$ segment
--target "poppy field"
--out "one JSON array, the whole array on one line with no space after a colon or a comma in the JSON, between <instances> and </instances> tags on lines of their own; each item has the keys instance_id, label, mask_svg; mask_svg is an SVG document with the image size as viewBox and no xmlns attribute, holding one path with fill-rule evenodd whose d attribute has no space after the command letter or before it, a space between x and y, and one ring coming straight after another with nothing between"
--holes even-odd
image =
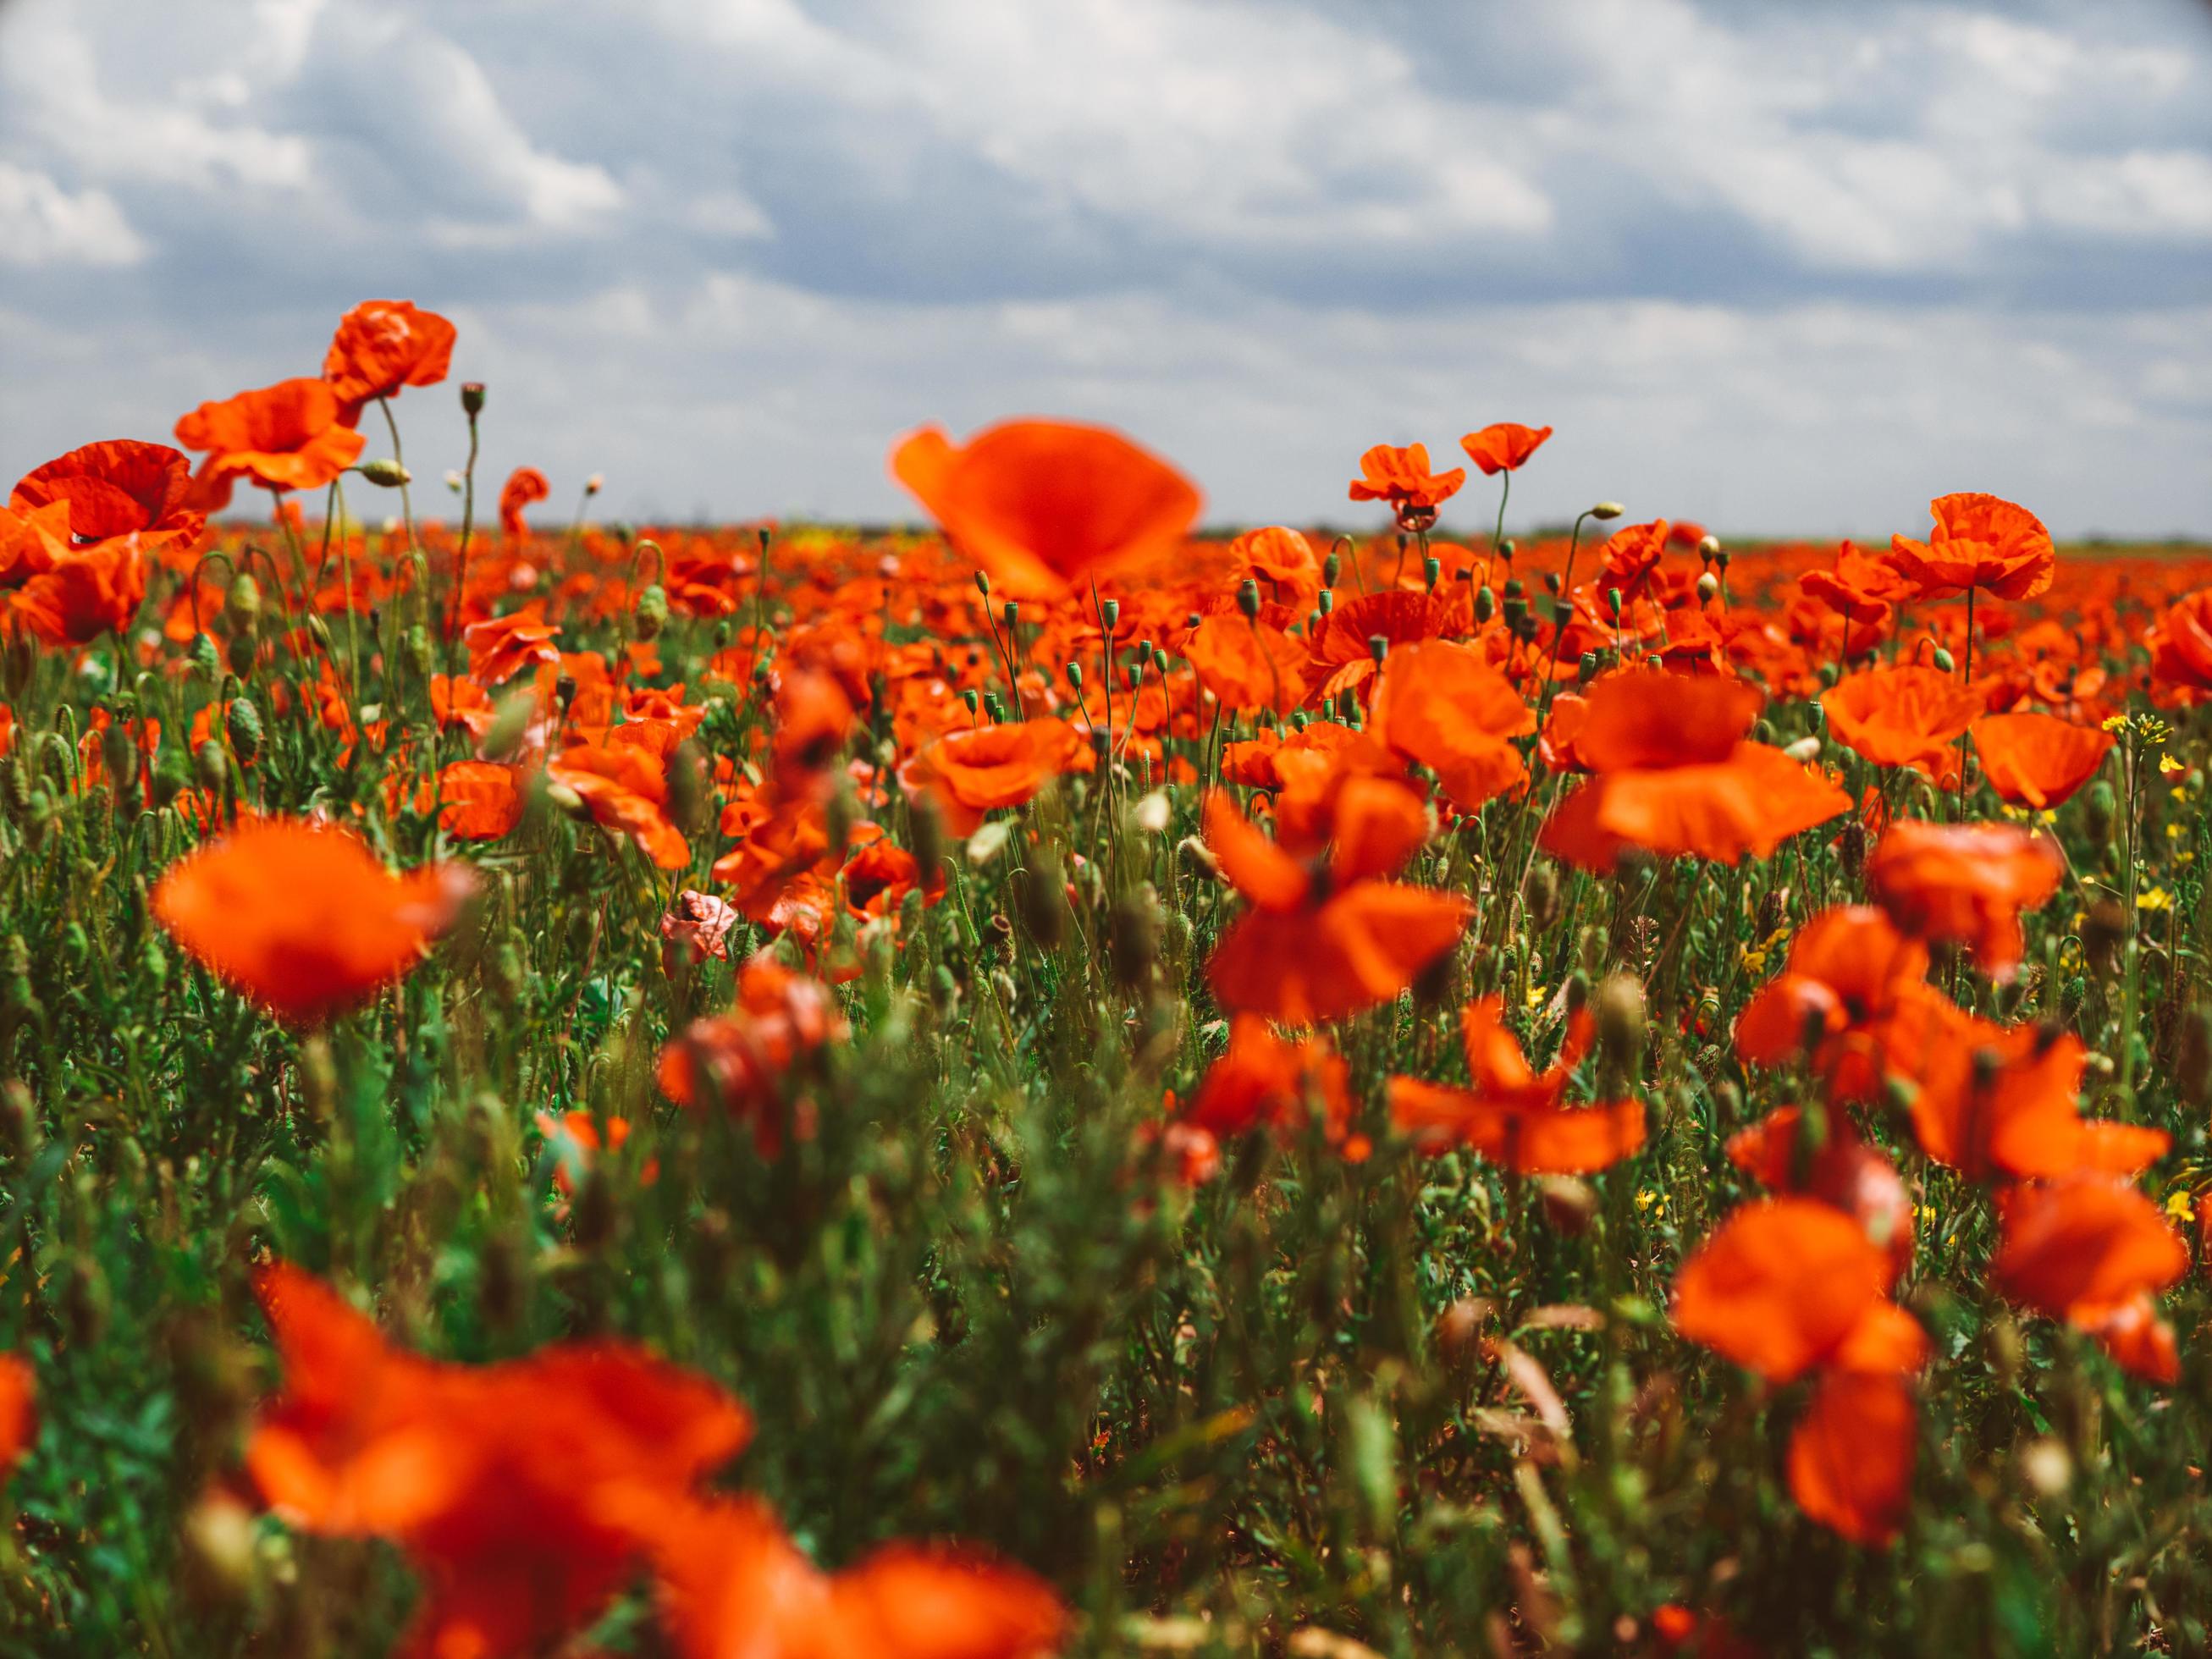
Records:
<instances>
[{"instance_id":1,"label":"poppy field","mask_svg":"<svg viewBox=\"0 0 2212 1659\"><path fill-rule=\"evenodd\" d=\"M159 442L118 437L22 469L0 530L0 1650L41 1654L1018 1659L1056 1653L1294 1656L2196 1653L2212 1646L2212 896L2211 555L2195 548L2057 548L2027 501L1947 494L1876 545L1756 543L1547 492L1544 428L1499 423L1346 459L1345 533L1204 527L1195 485L1132 436L1056 420L908 434L889 449L915 527L618 526L594 514L598 482L478 474L498 398L449 379L454 328L411 303L367 301L341 320L317 373L201 404Z\"/></svg>"}]
</instances>

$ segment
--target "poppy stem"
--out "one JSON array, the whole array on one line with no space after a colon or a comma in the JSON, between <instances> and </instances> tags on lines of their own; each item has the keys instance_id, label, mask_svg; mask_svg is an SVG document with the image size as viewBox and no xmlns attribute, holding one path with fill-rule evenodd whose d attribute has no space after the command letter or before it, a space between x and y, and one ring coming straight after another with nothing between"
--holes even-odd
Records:
<instances>
[{"instance_id":1,"label":"poppy stem","mask_svg":"<svg viewBox=\"0 0 2212 1659\"><path fill-rule=\"evenodd\" d=\"M449 684L453 676L455 650L460 636L469 552L473 532L474 472L479 453L479 434L477 415L465 395L464 404L469 428L469 453L464 470L464 516L459 545L457 550L451 619L447 642Z\"/></svg>"},{"instance_id":2,"label":"poppy stem","mask_svg":"<svg viewBox=\"0 0 2212 1659\"><path fill-rule=\"evenodd\" d=\"M1503 522L1510 494L1512 471L1509 468L1500 471L1501 495L1493 532L1493 539L1489 558L1486 561L1483 581L1486 586L1489 584L1495 562L1502 550L1503 537Z\"/></svg>"},{"instance_id":3,"label":"poppy stem","mask_svg":"<svg viewBox=\"0 0 2212 1659\"><path fill-rule=\"evenodd\" d=\"M410 489L404 467L401 441L388 397L380 397L377 400L383 414L391 440L393 462L399 466L401 481L398 486L402 509L402 522L407 538L408 550L412 551L416 544Z\"/></svg>"}]
</instances>

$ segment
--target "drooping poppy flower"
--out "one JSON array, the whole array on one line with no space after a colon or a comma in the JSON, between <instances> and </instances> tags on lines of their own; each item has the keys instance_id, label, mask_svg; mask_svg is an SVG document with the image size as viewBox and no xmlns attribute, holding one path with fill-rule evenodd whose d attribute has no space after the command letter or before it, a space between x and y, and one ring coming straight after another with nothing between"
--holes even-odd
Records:
<instances>
[{"instance_id":1,"label":"drooping poppy flower","mask_svg":"<svg viewBox=\"0 0 2212 1659\"><path fill-rule=\"evenodd\" d=\"M629 1517L648 1541L668 1634L682 1659L1037 1659L1056 1651L1067 1629L1067 1617L1049 1586L1025 1571L971 1550L937 1545L892 1544L835 1575L823 1573L800 1552L763 1501L748 1497L659 1509L640 1506Z\"/></svg>"},{"instance_id":2,"label":"drooping poppy flower","mask_svg":"<svg viewBox=\"0 0 2212 1659\"><path fill-rule=\"evenodd\" d=\"M2191 702L2212 690L2212 587L2187 595L2161 613L2146 635L2145 641L2151 653L2154 685L2177 692Z\"/></svg>"},{"instance_id":3,"label":"drooping poppy flower","mask_svg":"<svg viewBox=\"0 0 2212 1659\"><path fill-rule=\"evenodd\" d=\"M418 809L427 811L435 804L441 830L459 841L500 840L512 832L522 817L523 802L515 769L507 764L479 761L461 761L443 767L434 784L426 784L418 798Z\"/></svg>"},{"instance_id":4,"label":"drooping poppy flower","mask_svg":"<svg viewBox=\"0 0 2212 1659\"><path fill-rule=\"evenodd\" d=\"M1226 708L1241 711L1266 708L1284 715L1298 707L1307 697L1311 672L1307 646L1274 627L1231 614L1218 614L1204 618L1186 641L1182 649L1202 685Z\"/></svg>"},{"instance_id":5,"label":"drooping poppy flower","mask_svg":"<svg viewBox=\"0 0 2212 1659\"><path fill-rule=\"evenodd\" d=\"M1531 428L1516 423L1500 422L1466 434L1461 440L1462 448L1486 477L1519 469L1553 434L1553 427Z\"/></svg>"},{"instance_id":6,"label":"drooping poppy flower","mask_svg":"<svg viewBox=\"0 0 2212 1659\"><path fill-rule=\"evenodd\" d=\"M2154 1203L2123 1182L2100 1173L2081 1173L2014 1189L2004 1196L2002 1214L2002 1238L1991 1267L1992 1283L2006 1297L2054 1318L2062 1319L2100 1339L2125 1367L2153 1382L2171 1382L2179 1376L2172 1333L2156 1316L2150 1297L2181 1277L2188 1267L2188 1249Z\"/></svg>"},{"instance_id":7,"label":"drooping poppy flower","mask_svg":"<svg viewBox=\"0 0 2212 1659\"><path fill-rule=\"evenodd\" d=\"M1393 1124L1434 1152L1464 1144L1492 1162L1521 1173L1582 1174L1603 1170L1640 1150L1645 1137L1644 1107L1634 1097L1571 1108L1564 1103L1573 1072L1588 1053L1595 1034L1594 1019L1586 1004L1571 1013L1566 1036L1553 1065L1540 1074L1530 1066L1518 1041L1502 1022L1503 1000L1494 994L1469 1005L1462 1012L1462 1035L1472 1084L1464 1090L1401 1076L1390 1079L1389 1101Z\"/></svg>"},{"instance_id":8,"label":"drooping poppy flower","mask_svg":"<svg viewBox=\"0 0 2212 1659\"><path fill-rule=\"evenodd\" d=\"M1370 726L1377 738L1394 751L1434 771L1443 794L1462 812L1473 812L1489 799L1517 791L1527 781L1526 763L1511 739L1534 732L1537 720L1518 690L1475 649L1450 641L1432 640L1416 642L1388 655L1371 699Z\"/></svg>"},{"instance_id":9,"label":"drooping poppy flower","mask_svg":"<svg viewBox=\"0 0 2212 1659\"><path fill-rule=\"evenodd\" d=\"M543 472L533 467L520 466L512 471L501 489L497 506L503 534L509 543L519 543L527 536L529 528L524 512L530 506L548 498L551 486Z\"/></svg>"},{"instance_id":10,"label":"drooping poppy flower","mask_svg":"<svg viewBox=\"0 0 2212 1659\"><path fill-rule=\"evenodd\" d=\"M1972 727L1974 747L1986 781L2002 801L2040 810L2063 805L2094 776L2115 744L2112 734L2040 713L2021 712L1981 716Z\"/></svg>"},{"instance_id":11,"label":"drooping poppy flower","mask_svg":"<svg viewBox=\"0 0 2212 1659\"><path fill-rule=\"evenodd\" d=\"M672 975L682 966L696 966L709 958L728 960L727 935L742 917L735 907L709 894L684 889L662 917L659 926L664 970Z\"/></svg>"},{"instance_id":12,"label":"drooping poppy flower","mask_svg":"<svg viewBox=\"0 0 2212 1659\"><path fill-rule=\"evenodd\" d=\"M847 1028L830 987L757 955L738 971L736 1003L730 1013L698 1019L663 1048L656 1077L662 1092L679 1105L694 1109L717 1108L750 1123L763 1158L775 1158L781 1147L781 1100L787 1079L808 1057L844 1037ZM811 1132L804 1113L793 1113L801 1136Z\"/></svg>"},{"instance_id":13,"label":"drooping poppy flower","mask_svg":"<svg viewBox=\"0 0 2212 1659\"><path fill-rule=\"evenodd\" d=\"M1250 906L1222 938L1207 967L1208 976L1223 1004L1294 1026L1342 1018L1395 997L1458 940L1472 909L1461 896L1395 884L1378 878L1397 870L1420 845L1427 830L1420 802L1404 786L1367 776L1346 783L1336 799L1337 838L1323 873L1281 848L1245 819L1224 794L1208 797L1205 834L1224 875Z\"/></svg>"},{"instance_id":14,"label":"drooping poppy flower","mask_svg":"<svg viewBox=\"0 0 2212 1659\"><path fill-rule=\"evenodd\" d=\"M309 1274L281 1262L260 1273L256 1285L285 1368L285 1391L260 1412L246 1449L246 1470L263 1498L290 1523L313 1532L391 1539L423 1580L425 1594L402 1648L407 1652L501 1658L540 1652L598 1613L635 1571L645 1548L631 1515L645 1508L669 1509L750 1437L750 1414L710 1382L621 1344L565 1345L482 1369L440 1364L392 1349L372 1323Z\"/></svg>"},{"instance_id":15,"label":"drooping poppy flower","mask_svg":"<svg viewBox=\"0 0 2212 1659\"><path fill-rule=\"evenodd\" d=\"M1835 1101L1878 1100L1886 1075L1879 1028L1900 1004L1925 994L1929 957L1925 945L1900 933L1883 912L1873 907L1834 907L1812 918L1791 941L1784 969L1755 992L1737 1019L1733 1036L1739 1056L1747 1064L1781 1067L1806 1054Z\"/></svg>"},{"instance_id":16,"label":"drooping poppy flower","mask_svg":"<svg viewBox=\"0 0 2212 1659\"><path fill-rule=\"evenodd\" d=\"M902 439L891 453L891 472L937 520L957 550L982 567L1006 592L1018 598L1056 599L1083 582L1170 554L1181 544L1200 511L1201 495L1188 478L1165 461L1108 428L1055 421L1020 420L990 427L956 447L940 428L927 427Z\"/></svg>"},{"instance_id":17,"label":"drooping poppy flower","mask_svg":"<svg viewBox=\"0 0 2212 1659\"><path fill-rule=\"evenodd\" d=\"M37 1433L36 1381L32 1364L19 1354L0 1352L0 1483L4 1483L35 1440Z\"/></svg>"},{"instance_id":18,"label":"drooping poppy flower","mask_svg":"<svg viewBox=\"0 0 2212 1659\"><path fill-rule=\"evenodd\" d=\"M1920 599L1945 599L1976 588L2011 602L2035 597L2050 587L2057 565L2051 537L2039 519L2018 505L1984 492L1943 495L1929 504L1936 526L1927 543L1899 535L1893 537L1892 561Z\"/></svg>"},{"instance_id":19,"label":"drooping poppy flower","mask_svg":"<svg viewBox=\"0 0 2212 1659\"><path fill-rule=\"evenodd\" d=\"M1928 1340L1917 1322L1887 1299L1892 1262L1854 1218L1827 1203L1786 1196L1739 1208L1684 1264L1674 1283L1674 1320L1680 1333L1779 1384L1816 1372L1814 1395L1792 1434L1787 1467L1792 1494L1808 1517L1856 1541L1879 1545L1893 1537L1906 1508L1916 1454L1916 1413L1908 1380L1927 1360Z\"/></svg>"},{"instance_id":20,"label":"drooping poppy flower","mask_svg":"<svg viewBox=\"0 0 2212 1659\"><path fill-rule=\"evenodd\" d=\"M1983 969L1999 980L2010 977L2025 949L2021 914L2040 906L2054 894L2064 872L2063 861L2047 838L2024 830L2000 823L1942 825L1900 819L1885 831L1866 867L1869 893L1902 929L1920 939L1962 944Z\"/></svg>"},{"instance_id":21,"label":"drooping poppy flower","mask_svg":"<svg viewBox=\"0 0 2212 1659\"><path fill-rule=\"evenodd\" d=\"M1878 766L1910 766L1940 783L1958 778L1957 741L1984 708L1982 695L1954 677L1931 667L1887 664L1847 675L1821 696L1820 705L1834 738Z\"/></svg>"},{"instance_id":22,"label":"drooping poppy flower","mask_svg":"<svg viewBox=\"0 0 2212 1659\"><path fill-rule=\"evenodd\" d=\"M155 917L188 952L250 999L295 1026L316 1024L404 977L452 922L477 880L466 866L441 863L396 876L352 835L292 819L259 819L189 854L164 873L151 895Z\"/></svg>"},{"instance_id":23,"label":"drooping poppy flower","mask_svg":"<svg viewBox=\"0 0 2212 1659\"><path fill-rule=\"evenodd\" d=\"M1432 474L1429 454L1424 443L1404 447L1376 445L1365 451L1360 458L1361 477L1350 482L1347 498L1352 501L1384 501L1389 502L1402 528L1421 530L1434 523L1437 507L1462 487L1467 475L1464 467Z\"/></svg>"},{"instance_id":24,"label":"drooping poppy flower","mask_svg":"<svg viewBox=\"0 0 2212 1659\"><path fill-rule=\"evenodd\" d=\"M404 386L429 386L446 379L457 332L448 319L405 301L368 301L357 305L341 319L321 371L339 400L341 421L349 427L357 426L365 404L374 400L398 396Z\"/></svg>"},{"instance_id":25,"label":"drooping poppy flower","mask_svg":"<svg viewBox=\"0 0 2212 1659\"><path fill-rule=\"evenodd\" d=\"M1072 724L1055 719L1040 719L950 731L911 757L900 770L900 780L909 796L930 798L955 834L972 834L989 810L1024 805L1056 775L1093 771L1097 763L1092 745Z\"/></svg>"},{"instance_id":26,"label":"drooping poppy flower","mask_svg":"<svg viewBox=\"0 0 2212 1659\"><path fill-rule=\"evenodd\" d=\"M1181 1120L1219 1139L1241 1135L1262 1126L1292 1133L1311 1116L1318 1116L1330 1141L1344 1139L1353 1112L1349 1065L1322 1036L1289 1042L1277 1036L1262 1018L1240 1013L1231 1021L1229 1048L1209 1069Z\"/></svg>"},{"instance_id":27,"label":"drooping poppy flower","mask_svg":"<svg viewBox=\"0 0 2212 1659\"><path fill-rule=\"evenodd\" d=\"M214 512L229 505L234 484L241 480L276 491L315 490L329 484L358 460L366 442L361 433L342 423L337 394L321 379L297 378L203 404L178 421L174 435L184 448L206 453L194 485L193 505Z\"/></svg>"},{"instance_id":28,"label":"drooping poppy flower","mask_svg":"<svg viewBox=\"0 0 2212 1659\"><path fill-rule=\"evenodd\" d=\"M112 441L84 446L44 465L21 478L10 494L9 507L25 514L60 502L67 505L66 540L80 545L133 537L141 555L151 557L168 549L188 549L204 531L204 516L188 505L191 489L191 465L186 456L167 446L133 441Z\"/></svg>"},{"instance_id":29,"label":"drooping poppy flower","mask_svg":"<svg viewBox=\"0 0 2212 1659\"><path fill-rule=\"evenodd\" d=\"M607 745L575 744L547 766L547 778L575 792L594 821L611 834L629 837L662 870L681 870L691 862L688 840L668 816L669 787L665 762L647 747L615 741Z\"/></svg>"},{"instance_id":30,"label":"drooping poppy flower","mask_svg":"<svg viewBox=\"0 0 2212 1659\"><path fill-rule=\"evenodd\" d=\"M1582 867L1610 872L1628 847L1732 863L1747 853L1764 857L1789 837L1848 811L1850 799L1838 786L1777 749L1744 738L1761 702L1757 689L1734 678L1638 670L1603 677L1589 686L1571 738L1572 756L1596 775L1555 808L1540 831L1540 845Z\"/></svg>"},{"instance_id":31,"label":"drooping poppy flower","mask_svg":"<svg viewBox=\"0 0 2212 1659\"><path fill-rule=\"evenodd\" d=\"M1863 1139L1847 1113L1825 1114L1826 1133L1814 1145L1806 1112L1801 1107L1788 1104L1729 1138L1725 1147L1731 1164L1777 1192L1805 1195L1829 1205L1857 1221L1869 1240L1888 1254L1893 1276L1904 1273L1912 1255L1914 1205L1895 1165L1881 1150Z\"/></svg>"}]
</instances>

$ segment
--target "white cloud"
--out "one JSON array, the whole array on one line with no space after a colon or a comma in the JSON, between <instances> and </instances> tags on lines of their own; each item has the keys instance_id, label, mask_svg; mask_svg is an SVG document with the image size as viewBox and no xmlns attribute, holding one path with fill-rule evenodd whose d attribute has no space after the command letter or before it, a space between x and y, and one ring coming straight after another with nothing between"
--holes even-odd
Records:
<instances>
[{"instance_id":1,"label":"white cloud","mask_svg":"<svg viewBox=\"0 0 2212 1659\"><path fill-rule=\"evenodd\" d=\"M46 175L0 161L0 261L26 266L66 264L117 266L136 264L149 252L113 199L102 191L90 190L71 194Z\"/></svg>"}]
</instances>

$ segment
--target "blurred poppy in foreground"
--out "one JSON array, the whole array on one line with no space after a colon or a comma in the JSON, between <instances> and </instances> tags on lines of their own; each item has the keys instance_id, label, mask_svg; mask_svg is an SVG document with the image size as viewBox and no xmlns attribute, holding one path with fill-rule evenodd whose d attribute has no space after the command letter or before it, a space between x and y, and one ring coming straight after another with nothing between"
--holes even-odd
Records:
<instances>
[{"instance_id":1,"label":"blurred poppy in foreground","mask_svg":"<svg viewBox=\"0 0 2212 1659\"><path fill-rule=\"evenodd\" d=\"M1165 461L1104 427L1045 420L1019 420L994 424L957 447L939 427L926 427L902 439L891 453L891 471L942 526L949 540L1015 598L1054 599L1081 583L1167 554L1180 545L1199 514L1202 497L1187 477Z\"/></svg>"},{"instance_id":2,"label":"blurred poppy in foreground","mask_svg":"<svg viewBox=\"0 0 2212 1659\"><path fill-rule=\"evenodd\" d=\"M2046 837L2008 825L1994 823L1943 825L1900 819L1886 830L1866 867L1869 892L1901 928L1917 938L1960 944L1991 976L2005 980L2016 969L2025 947L2020 914L2040 906L2056 892L2065 867L2059 853Z\"/></svg>"},{"instance_id":3,"label":"blurred poppy in foreground","mask_svg":"<svg viewBox=\"0 0 2212 1659\"><path fill-rule=\"evenodd\" d=\"M1388 654L1371 699L1370 725L1377 738L1397 753L1436 772L1440 792L1462 812L1473 812L1491 799L1519 791L1528 775L1521 749L1511 741L1535 732L1536 716L1510 682L1472 647L1443 640L1427 640Z\"/></svg>"},{"instance_id":4,"label":"blurred poppy in foreground","mask_svg":"<svg viewBox=\"0 0 2212 1659\"><path fill-rule=\"evenodd\" d=\"M4 1482L37 1437L36 1376L29 1362L18 1354L0 1352L0 1482Z\"/></svg>"},{"instance_id":5,"label":"blurred poppy in foreground","mask_svg":"<svg viewBox=\"0 0 2212 1659\"><path fill-rule=\"evenodd\" d=\"M2172 1328L2156 1316L2151 1295L2180 1278L2188 1267L2188 1249L2154 1203L2122 1182L2106 1175L2082 1173L2008 1192L2002 1211L2002 1237L1990 1271L1994 1285L2008 1298L2081 1328L2100 1341L2124 1368L2151 1381L2169 1383L2178 1379L2179 1364Z\"/></svg>"},{"instance_id":6,"label":"blurred poppy in foreground","mask_svg":"<svg viewBox=\"0 0 2212 1659\"><path fill-rule=\"evenodd\" d=\"M241 480L275 491L315 490L328 485L357 461L366 443L361 434L341 422L338 397L322 379L298 378L203 404L178 421L174 435L185 448L206 453L196 480L193 505L215 512L229 506L234 484Z\"/></svg>"},{"instance_id":7,"label":"blurred poppy in foreground","mask_svg":"<svg viewBox=\"0 0 2212 1659\"><path fill-rule=\"evenodd\" d=\"M2179 694L2183 700L2193 703L2212 690L2212 587L2185 596L2160 614L2145 637L2152 659L2152 678L2155 686Z\"/></svg>"},{"instance_id":8,"label":"blurred poppy in foreground","mask_svg":"<svg viewBox=\"0 0 2212 1659\"><path fill-rule=\"evenodd\" d=\"M1983 715L1972 726L1973 746L1989 786L2003 802L2038 809L2054 808L2069 799L2095 775L2116 741L2111 733L2038 712Z\"/></svg>"},{"instance_id":9,"label":"blurred poppy in foreground","mask_svg":"<svg viewBox=\"0 0 2212 1659\"><path fill-rule=\"evenodd\" d=\"M396 876L351 834L289 819L269 819L244 825L188 855L165 872L151 894L153 908L162 926L188 952L247 997L291 1024L313 1025L405 976L451 923L477 879L465 866L437 863Z\"/></svg>"},{"instance_id":10,"label":"blurred poppy in foreground","mask_svg":"<svg viewBox=\"0 0 2212 1659\"><path fill-rule=\"evenodd\" d=\"M1090 773L1097 763L1091 743L1072 725L1058 719L1047 718L951 731L917 753L901 769L900 779L909 796L929 798L955 834L972 834L989 810L1020 805L1033 799L1049 780L1067 773Z\"/></svg>"}]
</instances>

